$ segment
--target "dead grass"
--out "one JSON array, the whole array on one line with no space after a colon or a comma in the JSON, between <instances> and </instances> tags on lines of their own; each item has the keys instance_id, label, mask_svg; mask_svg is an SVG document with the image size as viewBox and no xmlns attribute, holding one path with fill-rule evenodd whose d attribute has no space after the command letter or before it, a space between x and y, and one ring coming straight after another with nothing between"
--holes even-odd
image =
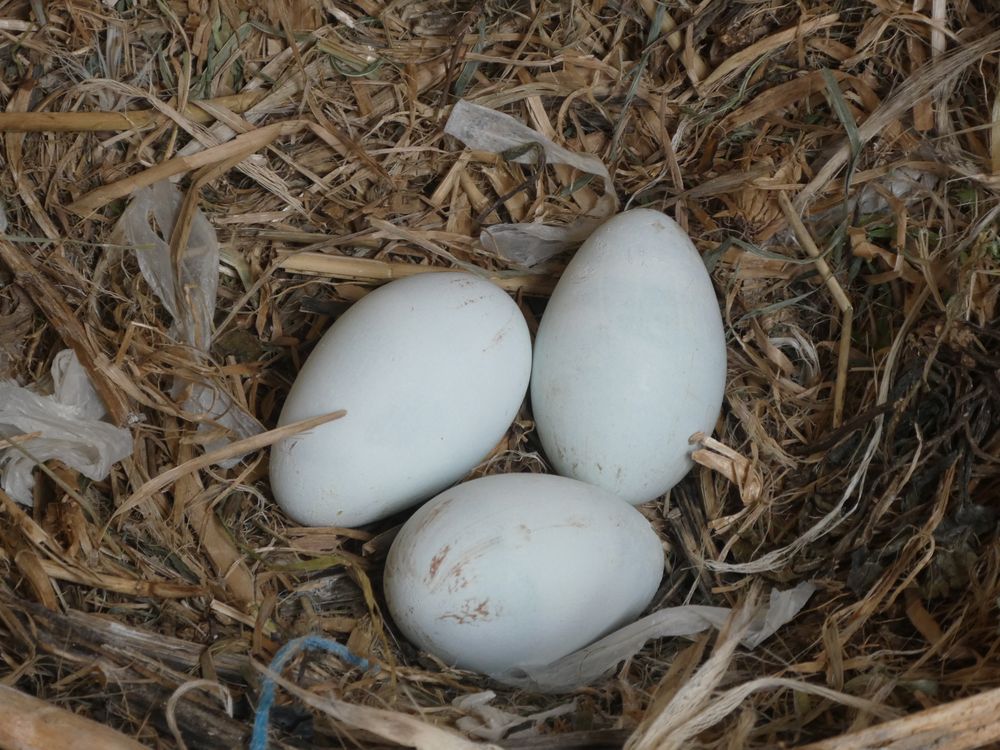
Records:
<instances>
[{"instance_id":1,"label":"dead grass","mask_svg":"<svg viewBox=\"0 0 1000 750\"><path fill-rule=\"evenodd\" d=\"M596 0L443 2L342 0L39 3L0 0L0 198L9 226L0 247L0 376L44 385L54 353L73 346L118 423L132 425L136 451L103 482L90 482L53 461L40 476L33 511L0 496L0 673L3 683L158 747L230 748L247 740L263 667L281 644L300 634L325 633L382 666L377 674L348 670L332 656L312 655L285 675L298 698L284 694L274 712L274 737L289 747L467 746L455 735L489 723L487 712L456 701L485 689L497 690L491 707L524 717L576 700L572 710L537 724L544 737L499 739L505 747L870 747L919 731L956 749L998 741L993 688L1000 686L998 495L1000 488L999 284L1000 26L988 0L669 3ZM685 225L711 265L729 335L729 382L723 418L698 455L703 466L647 514L673 550L658 603L741 604L753 586L821 585L806 611L752 654L733 648L732 634L650 644L606 681L566 698L499 689L473 674L450 671L399 639L382 614L378 578L398 518L363 531L294 528L269 499L264 450L225 472L200 459L206 436L168 393L173 380L211 379L270 428L304 356L337 314L381 280L460 264L480 266L515 294L533 322L566 257L531 272L509 265L476 243L481 226L508 221L568 223L595 205L602 189L560 164L541 171L466 149L441 131L457 97L508 112L562 145L604 160L623 205L661 207ZM111 231L132 190L169 176L212 221L223 244L224 272L209 360L169 340L170 320ZM483 471L544 469L526 411ZM235 702L231 718L210 686L225 685ZM30 436L6 436L0 445L30 445Z\"/></svg>"}]
</instances>

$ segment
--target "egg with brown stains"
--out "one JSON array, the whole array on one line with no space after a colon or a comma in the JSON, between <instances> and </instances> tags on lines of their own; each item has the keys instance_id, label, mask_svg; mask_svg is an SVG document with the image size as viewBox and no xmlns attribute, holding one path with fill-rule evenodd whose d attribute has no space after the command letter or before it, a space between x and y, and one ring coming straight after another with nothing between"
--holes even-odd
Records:
<instances>
[{"instance_id":1,"label":"egg with brown stains","mask_svg":"<svg viewBox=\"0 0 1000 750\"><path fill-rule=\"evenodd\" d=\"M664 565L663 545L645 517L632 505L604 490L570 478L533 474L509 474L484 477L448 489L421 507L402 527L388 554L384 579L386 598L395 623L411 642L451 666L489 674L546 665L635 620L650 603L660 583Z\"/></svg>"}]
</instances>

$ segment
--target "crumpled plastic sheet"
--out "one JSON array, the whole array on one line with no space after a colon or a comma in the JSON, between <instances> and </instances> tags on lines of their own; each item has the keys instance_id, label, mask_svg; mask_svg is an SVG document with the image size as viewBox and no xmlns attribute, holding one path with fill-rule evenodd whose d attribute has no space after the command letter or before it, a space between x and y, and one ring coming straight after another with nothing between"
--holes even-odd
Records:
<instances>
[{"instance_id":1,"label":"crumpled plastic sheet","mask_svg":"<svg viewBox=\"0 0 1000 750\"><path fill-rule=\"evenodd\" d=\"M171 337L207 354L211 344L213 319L220 273L220 248L214 228L199 209L192 216L188 245L181 258L176 273L171 257L169 242L183 201L183 194L170 182L165 180L136 191L114 229L114 241L135 248L142 275L172 317ZM177 397L189 387L189 393L182 407L189 413L200 415L226 428L239 440L262 432L263 428L255 418L237 405L227 393L208 383L191 383L179 378L173 384L172 394ZM220 438L207 442L204 450L209 451L225 446L229 440ZM236 465L242 456L218 462L223 469ZM211 430L210 424L201 423L198 432ZM149 220L154 219L159 232L153 230Z\"/></svg>"},{"instance_id":2,"label":"crumpled plastic sheet","mask_svg":"<svg viewBox=\"0 0 1000 750\"><path fill-rule=\"evenodd\" d=\"M485 249L507 260L529 268L579 244L618 210L618 201L609 172L601 160L594 155L574 153L555 143L511 116L461 99L454 106L445 127L445 133L457 138L471 149L499 154L536 142L544 150L546 164L566 164L584 173L602 177L605 192L590 213L565 226L536 223L502 224L484 228L479 239ZM531 163L535 156L530 151L511 160L520 163Z\"/></svg>"},{"instance_id":3,"label":"crumpled plastic sheet","mask_svg":"<svg viewBox=\"0 0 1000 750\"><path fill-rule=\"evenodd\" d=\"M132 438L130 432L102 421L107 412L73 350L65 349L55 355L51 369L54 392L49 396L21 386L8 377L11 364L6 353L0 351L0 439L40 432L38 437L18 443L18 447L0 449L0 487L16 501L29 506L33 501L33 469L37 461L58 459L91 480L98 481L107 477L113 464L130 455L132 451ZM4 204L0 200L0 234L5 234L9 227Z\"/></svg>"},{"instance_id":4,"label":"crumpled plastic sheet","mask_svg":"<svg viewBox=\"0 0 1000 750\"><path fill-rule=\"evenodd\" d=\"M134 443L130 431L102 421L107 413L87 374L71 349L60 351L54 358L51 370L54 386L53 395L41 395L12 381L0 381L0 438L39 432L40 436L23 442L5 450L0 453L0 483L6 493L16 501L28 505L32 505L33 469L37 462L58 459L91 480L100 481L108 475L113 464L131 455Z\"/></svg>"},{"instance_id":5,"label":"crumpled plastic sheet","mask_svg":"<svg viewBox=\"0 0 1000 750\"><path fill-rule=\"evenodd\" d=\"M622 661L632 657L651 639L693 635L711 628L721 629L731 615L731 608L697 605L689 605L662 609L618 630L590 645L547 666L515 668L489 676L506 685L544 693L568 692L590 684L606 674ZM772 590L768 606L758 612L742 642L745 647L754 649L795 617L805 605L817 588L812 582L804 582L791 589L783 591Z\"/></svg>"}]
</instances>

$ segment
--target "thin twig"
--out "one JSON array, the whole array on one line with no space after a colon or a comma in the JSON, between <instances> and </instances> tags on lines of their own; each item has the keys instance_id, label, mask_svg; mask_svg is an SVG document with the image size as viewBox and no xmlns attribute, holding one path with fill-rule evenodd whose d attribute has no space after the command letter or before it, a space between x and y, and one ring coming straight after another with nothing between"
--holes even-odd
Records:
<instances>
[{"instance_id":1,"label":"thin twig","mask_svg":"<svg viewBox=\"0 0 1000 750\"><path fill-rule=\"evenodd\" d=\"M347 412L340 410L302 420L233 442L217 450L198 456L168 470L149 480L135 491L114 513L108 523L125 514L156 493L185 475L205 468L221 461L245 455L303 431L311 429L345 416Z\"/></svg>"},{"instance_id":2,"label":"thin twig","mask_svg":"<svg viewBox=\"0 0 1000 750\"><path fill-rule=\"evenodd\" d=\"M26 433L13 436L6 438L0 439L0 450L6 449L18 444L29 441L42 435L41 432L35 431L37 432Z\"/></svg>"},{"instance_id":3,"label":"thin twig","mask_svg":"<svg viewBox=\"0 0 1000 750\"><path fill-rule=\"evenodd\" d=\"M426 273L455 271L449 267L421 265L410 263L384 261L311 252L299 252L285 255L278 259L278 266L282 269L291 272L346 280L385 281ZM528 274L506 275L494 274L487 277L494 283L508 291L540 296L549 296L558 278L539 274Z\"/></svg>"},{"instance_id":4,"label":"thin twig","mask_svg":"<svg viewBox=\"0 0 1000 750\"><path fill-rule=\"evenodd\" d=\"M0 684L0 747L22 750L50 750L54 748L92 747L107 750L147 750L144 745L111 728L8 686Z\"/></svg>"},{"instance_id":5,"label":"thin twig","mask_svg":"<svg viewBox=\"0 0 1000 750\"><path fill-rule=\"evenodd\" d=\"M156 125L165 122L168 118L156 108L121 112L0 112L0 132L96 132L128 130ZM268 93L262 89L239 94L206 100L203 104L222 107L235 112L241 112L251 107ZM201 107L199 101L191 101L180 112L193 123L208 124L217 119L211 112Z\"/></svg>"},{"instance_id":6,"label":"thin twig","mask_svg":"<svg viewBox=\"0 0 1000 750\"><path fill-rule=\"evenodd\" d=\"M783 190L778 195L779 202L788 222L803 248L813 259L822 279L826 284L842 314L842 320L838 354L838 362L834 396L833 427L838 428L843 421L843 417L849 362L854 309L852 304L807 229L802 222L787 195Z\"/></svg>"},{"instance_id":7,"label":"thin twig","mask_svg":"<svg viewBox=\"0 0 1000 750\"><path fill-rule=\"evenodd\" d=\"M971 750L992 745L1000 740L1000 687L980 694L928 709L856 732L800 746L795 750L905 750L911 748L938 748L950 750Z\"/></svg>"}]
</instances>

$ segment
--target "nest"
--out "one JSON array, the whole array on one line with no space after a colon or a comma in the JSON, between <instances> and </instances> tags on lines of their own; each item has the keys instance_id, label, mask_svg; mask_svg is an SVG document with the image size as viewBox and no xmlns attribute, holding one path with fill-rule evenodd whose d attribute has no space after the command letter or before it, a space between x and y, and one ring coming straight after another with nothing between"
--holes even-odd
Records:
<instances>
[{"instance_id":1,"label":"nest","mask_svg":"<svg viewBox=\"0 0 1000 750\"><path fill-rule=\"evenodd\" d=\"M95 746L229 748L248 742L267 664L291 638L320 632L380 665L378 673L356 669L333 654L310 652L282 673L270 728L273 747L464 747L487 740L503 747L773 748L895 747L911 734L962 749L998 741L1000 550L998 535L1000 366L998 198L1000 167L1000 27L991 2L653 2L340 2L38 2L0 2L0 183L7 235L0 243L0 376L44 390L55 353L73 348L113 421L131 430L135 450L103 480L91 481L54 459L38 468L31 510L0 493L0 697L27 725L0 718L0 742L16 743L33 719ZM593 208L603 189L560 164L536 168L464 148L442 129L459 98L508 113L571 151L596 155L608 166L621 204L666 210L691 234L712 272L729 338L727 401L713 438L701 441L697 469L666 497L643 508L670 549L657 607L687 603L730 606L738 614L724 632L653 641L598 683L569 695L535 695L448 668L404 642L385 617L378 577L399 517L363 530L295 527L271 501L266 472L270 431L242 445L250 455L229 470L201 460L222 429L183 407L171 384L207 380L270 428L309 349L342 310L386 278L458 264L479 266L503 280L533 322L568 255L525 270L479 244L481 229L502 222L568 223ZM132 194L168 178L187 196L179 227L199 208L219 235L223 271L208 354L176 339L170 316L113 230ZM740 618L761 591L805 582L818 586L806 609L756 650L738 648ZM545 470L528 409L479 472Z\"/></svg>"}]
</instances>

